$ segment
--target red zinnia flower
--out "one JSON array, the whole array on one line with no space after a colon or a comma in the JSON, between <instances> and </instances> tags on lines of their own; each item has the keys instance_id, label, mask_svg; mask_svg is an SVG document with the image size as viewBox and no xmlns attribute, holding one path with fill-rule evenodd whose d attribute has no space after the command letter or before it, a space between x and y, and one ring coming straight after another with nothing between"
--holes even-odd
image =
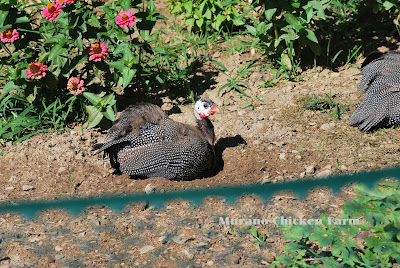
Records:
<instances>
[{"instance_id":1,"label":"red zinnia flower","mask_svg":"<svg viewBox=\"0 0 400 268\"><path fill-rule=\"evenodd\" d=\"M68 80L67 84L67 88L73 95L77 95L81 94L84 90L85 88L83 87L84 81L79 79L80 78L72 77Z\"/></svg>"},{"instance_id":2,"label":"red zinnia flower","mask_svg":"<svg viewBox=\"0 0 400 268\"><path fill-rule=\"evenodd\" d=\"M26 74L28 78L29 79L33 79L34 77L38 77L36 78L40 79L46 75L46 73L45 73L48 69L47 70L47 65L42 64L44 63L37 62L33 62L35 63L30 63L28 69L26 70Z\"/></svg>"},{"instance_id":3,"label":"red zinnia flower","mask_svg":"<svg viewBox=\"0 0 400 268\"><path fill-rule=\"evenodd\" d=\"M15 40L19 39L19 34L17 30L9 28L10 29L8 29L1 33L1 37L0 37L2 42L5 43L9 42L10 43L14 42Z\"/></svg>"},{"instance_id":4,"label":"red zinnia flower","mask_svg":"<svg viewBox=\"0 0 400 268\"><path fill-rule=\"evenodd\" d=\"M134 15L131 11L123 11L119 13L116 18L116 23L121 27L131 27L134 23L136 21L136 17Z\"/></svg>"},{"instance_id":5,"label":"red zinnia flower","mask_svg":"<svg viewBox=\"0 0 400 268\"><path fill-rule=\"evenodd\" d=\"M90 55L89 59L95 61L93 62L97 62L103 60L108 54L108 49L106 45L104 43L100 42L97 42L93 44L92 43L88 51L89 56Z\"/></svg>"},{"instance_id":6,"label":"red zinnia flower","mask_svg":"<svg viewBox=\"0 0 400 268\"><path fill-rule=\"evenodd\" d=\"M51 3L46 6L46 7L43 11L43 16L49 21L51 21L56 20L56 19L60 13L62 9L62 5L58 3Z\"/></svg>"}]
</instances>

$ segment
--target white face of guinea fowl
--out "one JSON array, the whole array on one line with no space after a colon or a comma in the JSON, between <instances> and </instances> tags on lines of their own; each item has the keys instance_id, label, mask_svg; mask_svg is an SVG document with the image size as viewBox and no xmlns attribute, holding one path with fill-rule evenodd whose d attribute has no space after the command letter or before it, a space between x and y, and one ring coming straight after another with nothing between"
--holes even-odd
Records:
<instances>
[{"instance_id":1,"label":"white face of guinea fowl","mask_svg":"<svg viewBox=\"0 0 400 268\"><path fill-rule=\"evenodd\" d=\"M207 100L201 99L197 101L195 105L194 111L196 119L200 120L202 118L206 118L211 115L216 113L219 112L219 109L216 104L214 104L211 100Z\"/></svg>"}]
</instances>

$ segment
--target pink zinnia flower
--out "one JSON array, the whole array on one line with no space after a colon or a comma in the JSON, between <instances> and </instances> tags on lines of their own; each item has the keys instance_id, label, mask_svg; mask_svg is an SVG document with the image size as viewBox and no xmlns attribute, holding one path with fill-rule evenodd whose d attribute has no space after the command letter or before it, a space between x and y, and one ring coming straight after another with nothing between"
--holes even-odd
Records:
<instances>
[{"instance_id":1,"label":"pink zinnia flower","mask_svg":"<svg viewBox=\"0 0 400 268\"><path fill-rule=\"evenodd\" d=\"M51 21L56 20L56 19L60 13L62 9L62 5L58 3L51 3L46 6L46 7L43 11L43 16L49 21Z\"/></svg>"},{"instance_id":2,"label":"pink zinnia flower","mask_svg":"<svg viewBox=\"0 0 400 268\"><path fill-rule=\"evenodd\" d=\"M106 45L104 43L100 42L97 42L93 44L92 43L88 51L89 56L90 55L89 59L95 61L93 62L97 62L103 60L108 54L108 49Z\"/></svg>"},{"instance_id":3,"label":"pink zinnia flower","mask_svg":"<svg viewBox=\"0 0 400 268\"><path fill-rule=\"evenodd\" d=\"M3 43L7 43L7 42L11 43L18 39L19 39L19 34L17 30L9 28L10 29L8 29L1 33L1 40Z\"/></svg>"},{"instance_id":4,"label":"pink zinnia flower","mask_svg":"<svg viewBox=\"0 0 400 268\"><path fill-rule=\"evenodd\" d=\"M65 5L64 6L67 4L73 4L75 0L56 0L56 4L57 3L61 5Z\"/></svg>"},{"instance_id":5,"label":"pink zinnia flower","mask_svg":"<svg viewBox=\"0 0 400 268\"><path fill-rule=\"evenodd\" d=\"M131 27L134 23L136 21L136 17L134 15L131 11L123 11L119 13L116 18L116 23L121 27Z\"/></svg>"},{"instance_id":6,"label":"pink zinnia flower","mask_svg":"<svg viewBox=\"0 0 400 268\"><path fill-rule=\"evenodd\" d=\"M45 73L48 69L47 70L47 65L42 64L44 63L37 62L33 62L35 63L30 63L28 69L26 70L26 74L29 80L30 79L36 77L39 79L40 79L46 75L46 73Z\"/></svg>"},{"instance_id":7,"label":"pink zinnia flower","mask_svg":"<svg viewBox=\"0 0 400 268\"><path fill-rule=\"evenodd\" d=\"M83 87L84 81L79 79L80 78L72 77L68 80L67 85L67 89L75 96L80 94L86 89Z\"/></svg>"}]
</instances>

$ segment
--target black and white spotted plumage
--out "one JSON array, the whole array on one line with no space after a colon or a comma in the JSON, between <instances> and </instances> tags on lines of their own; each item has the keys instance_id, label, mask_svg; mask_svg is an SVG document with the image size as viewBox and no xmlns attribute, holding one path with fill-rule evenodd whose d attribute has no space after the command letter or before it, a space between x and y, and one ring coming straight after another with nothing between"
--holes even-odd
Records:
<instances>
[{"instance_id":1,"label":"black and white spotted plumage","mask_svg":"<svg viewBox=\"0 0 400 268\"><path fill-rule=\"evenodd\" d=\"M388 127L400 124L400 51L392 51L385 54L381 53L374 53L367 57L361 69L362 78L358 89L360 93L365 92L365 96L363 101L359 105L349 121L350 125L358 125L359 129L363 131L369 131L381 127Z\"/></svg>"},{"instance_id":2,"label":"black and white spotted plumage","mask_svg":"<svg viewBox=\"0 0 400 268\"><path fill-rule=\"evenodd\" d=\"M212 126L212 139L205 137L211 133L203 135L200 130L185 124L177 122L171 119L158 106L151 104L144 103L136 105L130 106L122 112L120 116L114 123L107 135L103 144L97 145L97 153L104 151L104 159L110 158L111 165L115 168L119 168L122 173L135 176L154 177L164 177L168 179L192 179L201 177L213 169L215 161L214 144L214 131ZM198 126L210 123L212 125L208 118L198 118ZM205 100L210 102L210 106L214 104L211 100ZM211 144L208 140L213 140Z\"/></svg>"}]
</instances>

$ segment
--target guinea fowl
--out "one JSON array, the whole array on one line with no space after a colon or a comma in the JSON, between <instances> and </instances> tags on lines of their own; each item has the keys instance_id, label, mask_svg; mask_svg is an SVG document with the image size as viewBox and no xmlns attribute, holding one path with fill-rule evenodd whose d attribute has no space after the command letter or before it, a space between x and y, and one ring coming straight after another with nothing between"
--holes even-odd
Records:
<instances>
[{"instance_id":1,"label":"guinea fowl","mask_svg":"<svg viewBox=\"0 0 400 268\"><path fill-rule=\"evenodd\" d=\"M363 131L369 131L375 128L384 127L388 127L400 124L400 75L399 71L400 65L400 51L391 51L387 53L382 53L376 52L369 55L364 62L361 69L362 78L358 89L360 93L365 92L365 96L363 101L359 105L349 121L350 125L358 125L359 129Z\"/></svg>"},{"instance_id":2,"label":"guinea fowl","mask_svg":"<svg viewBox=\"0 0 400 268\"><path fill-rule=\"evenodd\" d=\"M206 96L196 102L194 110L197 126L190 126L170 119L162 109L154 104L143 103L131 106L124 110L109 131L103 144L97 145L97 153L104 151L104 160L110 159L111 166L128 175L150 177L164 177L168 179L192 179L200 177L206 173L212 171L215 161L214 143L215 137L213 125L208 117L219 111L215 103Z\"/></svg>"}]
</instances>

